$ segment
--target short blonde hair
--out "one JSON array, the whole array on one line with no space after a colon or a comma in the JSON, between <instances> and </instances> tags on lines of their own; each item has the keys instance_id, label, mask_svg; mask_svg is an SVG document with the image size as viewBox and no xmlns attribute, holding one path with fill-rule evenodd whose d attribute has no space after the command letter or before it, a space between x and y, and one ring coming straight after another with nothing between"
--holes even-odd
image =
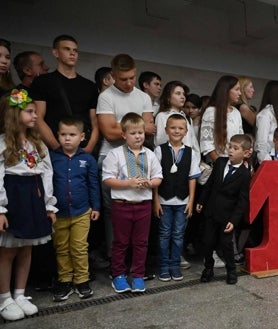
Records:
<instances>
[{"instance_id":1,"label":"short blonde hair","mask_svg":"<svg viewBox=\"0 0 278 329\"><path fill-rule=\"evenodd\" d=\"M138 114L133 112L128 112L130 113L125 114L121 121L121 128L123 132L125 132L132 126L141 126L145 131L145 123L142 117Z\"/></svg>"}]
</instances>

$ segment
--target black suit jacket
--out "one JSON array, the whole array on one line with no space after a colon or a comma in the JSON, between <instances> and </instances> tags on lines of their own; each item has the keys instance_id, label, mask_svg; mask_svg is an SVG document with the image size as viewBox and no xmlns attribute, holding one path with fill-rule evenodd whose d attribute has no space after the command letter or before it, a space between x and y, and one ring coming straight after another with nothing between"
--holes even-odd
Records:
<instances>
[{"instance_id":1,"label":"black suit jacket","mask_svg":"<svg viewBox=\"0 0 278 329\"><path fill-rule=\"evenodd\" d=\"M198 202L204 206L203 210L205 216L211 218L217 222L226 223L230 222L236 225L240 222L249 203L249 192L251 176L249 171L243 163L233 174L229 179L223 181L224 170L228 160L228 158L221 157L216 160L210 177L204 187Z\"/></svg>"}]
</instances>

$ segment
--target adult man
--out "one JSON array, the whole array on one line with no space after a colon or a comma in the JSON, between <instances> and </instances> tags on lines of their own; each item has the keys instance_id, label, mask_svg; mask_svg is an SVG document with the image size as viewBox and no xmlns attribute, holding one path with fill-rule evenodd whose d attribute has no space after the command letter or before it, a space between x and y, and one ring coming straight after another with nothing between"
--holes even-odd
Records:
<instances>
[{"instance_id":1,"label":"adult man","mask_svg":"<svg viewBox=\"0 0 278 329\"><path fill-rule=\"evenodd\" d=\"M149 71L145 71L140 74L140 75L138 79L139 86L141 90L148 94L151 97L154 115L155 116L158 111L159 108L159 104L158 99L160 95L162 87L161 82L161 78L157 73Z\"/></svg>"},{"instance_id":2,"label":"adult man","mask_svg":"<svg viewBox=\"0 0 278 329\"><path fill-rule=\"evenodd\" d=\"M35 77L39 76L48 72L49 68L40 54L34 51L25 51L16 55L13 62L16 71L21 82L17 87L19 89L24 89L29 92L32 83Z\"/></svg>"},{"instance_id":3,"label":"adult man","mask_svg":"<svg viewBox=\"0 0 278 329\"><path fill-rule=\"evenodd\" d=\"M60 35L54 39L52 52L57 61L57 70L51 73L41 76L34 80L31 90L32 96L37 106L37 111L38 117L37 124L42 138L48 147L55 149L59 147L59 143L57 139L58 123L60 119L66 116L72 116L81 119L84 124L84 131L86 134L86 143L81 145L86 152L91 153L98 139L98 129L96 117L96 105L98 95L96 85L91 81L77 74L76 70L76 66L78 58L78 46L77 42L72 36L66 35Z\"/></svg>"},{"instance_id":4,"label":"adult man","mask_svg":"<svg viewBox=\"0 0 278 329\"><path fill-rule=\"evenodd\" d=\"M136 77L136 67L133 58L126 54L119 54L113 58L111 63L112 71L112 77L116 80L114 84L101 93L98 100L97 111L99 127L101 132L104 137L100 151L99 162L99 166L101 169L102 162L110 150L124 143L120 122L123 116L129 112L134 112L142 116L145 122L145 128L146 134L151 135L155 134L155 129L151 99L147 94L135 87ZM110 189L103 184L102 188L105 226L106 230L107 255L111 257L112 229L110 216L111 212L111 204Z\"/></svg>"}]
</instances>

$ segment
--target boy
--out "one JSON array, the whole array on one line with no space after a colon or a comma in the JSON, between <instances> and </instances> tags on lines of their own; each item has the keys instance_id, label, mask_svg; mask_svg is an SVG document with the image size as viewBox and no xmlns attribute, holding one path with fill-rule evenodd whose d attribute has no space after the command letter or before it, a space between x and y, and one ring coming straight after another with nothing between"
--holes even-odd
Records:
<instances>
[{"instance_id":1,"label":"boy","mask_svg":"<svg viewBox=\"0 0 278 329\"><path fill-rule=\"evenodd\" d=\"M140 74L140 75L138 79L138 83L141 90L149 95L152 101L153 111L153 112L154 117L157 113L159 109L159 102L158 102L162 87L161 82L161 78L157 73L149 71L145 71Z\"/></svg>"},{"instance_id":2,"label":"boy","mask_svg":"<svg viewBox=\"0 0 278 329\"><path fill-rule=\"evenodd\" d=\"M196 207L197 212L201 212L204 204L205 228L204 244L205 266L201 276L201 282L210 282L214 275L213 269L214 261L212 256L214 248L219 240L226 264L227 275L226 282L229 284L236 284L237 278L233 246L233 235L234 229L240 222L248 205L249 200L250 172L244 164L244 159L250 155L250 151L252 147L252 141L248 135L239 135L232 136L229 145L229 158L219 157L216 161L212 173L204 187Z\"/></svg>"},{"instance_id":3,"label":"boy","mask_svg":"<svg viewBox=\"0 0 278 329\"><path fill-rule=\"evenodd\" d=\"M160 218L159 227L159 279L162 281L168 281L172 279L177 281L184 279L180 269L180 258L183 248L183 240L188 218L192 216L196 179L201 174L197 159L195 157L190 147L184 145L182 141L187 132L187 122L184 116L180 114L174 114L168 117L165 130L170 141L155 148L155 153L161 163L163 175L163 180L161 185L154 190L154 212L156 217Z\"/></svg>"},{"instance_id":4,"label":"boy","mask_svg":"<svg viewBox=\"0 0 278 329\"><path fill-rule=\"evenodd\" d=\"M83 123L79 119L71 118L60 120L58 132L58 137L61 147L51 153L51 157L54 174L53 182L54 186L54 194L58 200L57 205L59 210L54 228L53 241L56 252L56 256L58 269L58 281L54 293L53 300L58 302L65 300L73 293L73 282L75 285L75 291L81 299L90 297L93 293L89 285L88 256L88 247L87 238L90 225L90 220L96 220L99 218L100 200L100 195L97 164L93 156L84 152L79 145L84 140Z\"/></svg>"},{"instance_id":5,"label":"boy","mask_svg":"<svg viewBox=\"0 0 278 329\"><path fill-rule=\"evenodd\" d=\"M162 172L161 167L153 152L143 146L145 138L145 124L143 118L136 113L131 112L123 116L121 122L122 136L125 141L125 144L110 151L104 160L102 170L104 183L111 188L112 208L111 218L113 229L112 259L111 268L113 280L111 285L118 294L126 291L139 292L145 291L144 277L145 269L145 263L147 251L147 244L150 225L152 190L160 184L162 179ZM132 287L127 283L126 274L125 258L130 244L132 245L132 263L131 267L132 283Z\"/></svg>"}]
</instances>

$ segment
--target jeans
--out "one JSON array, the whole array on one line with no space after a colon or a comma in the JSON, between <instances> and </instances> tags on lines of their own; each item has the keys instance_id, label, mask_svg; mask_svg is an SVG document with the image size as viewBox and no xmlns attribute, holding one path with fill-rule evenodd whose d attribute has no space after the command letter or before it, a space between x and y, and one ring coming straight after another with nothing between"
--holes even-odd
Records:
<instances>
[{"instance_id":1,"label":"jeans","mask_svg":"<svg viewBox=\"0 0 278 329\"><path fill-rule=\"evenodd\" d=\"M176 268L179 268L180 264L180 257L182 253L183 247L183 243L185 230L187 225L188 219L184 212L185 208L185 205L162 205L163 214L160 218L159 231L159 261L160 273L164 273Z\"/></svg>"}]
</instances>

